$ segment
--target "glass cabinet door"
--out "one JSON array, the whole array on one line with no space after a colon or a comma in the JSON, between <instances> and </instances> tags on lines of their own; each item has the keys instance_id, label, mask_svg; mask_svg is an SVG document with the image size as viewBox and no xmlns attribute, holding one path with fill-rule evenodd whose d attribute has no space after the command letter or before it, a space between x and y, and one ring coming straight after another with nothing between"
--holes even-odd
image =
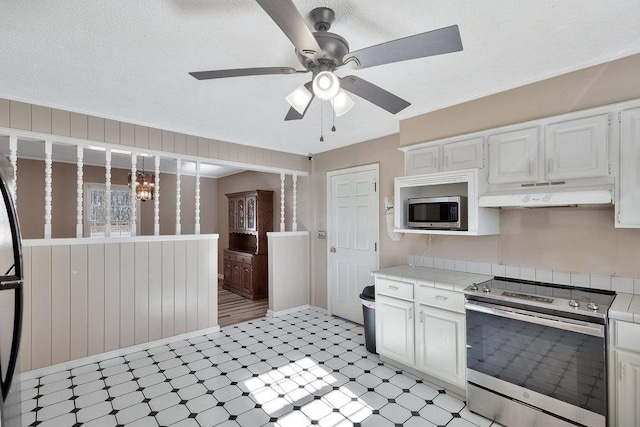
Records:
<instances>
[{"instance_id":1,"label":"glass cabinet door","mask_svg":"<svg viewBox=\"0 0 640 427\"><path fill-rule=\"evenodd\" d=\"M240 230L244 230L245 228L245 203L244 199L238 199L237 204L237 229Z\"/></svg>"},{"instance_id":2,"label":"glass cabinet door","mask_svg":"<svg viewBox=\"0 0 640 427\"><path fill-rule=\"evenodd\" d=\"M235 229L236 227L236 200L234 199L229 199L229 229Z\"/></svg>"},{"instance_id":3,"label":"glass cabinet door","mask_svg":"<svg viewBox=\"0 0 640 427\"><path fill-rule=\"evenodd\" d=\"M247 208L247 222L246 226L247 230L256 231L256 198L252 196L246 198Z\"/></svg>"}]
</instances>

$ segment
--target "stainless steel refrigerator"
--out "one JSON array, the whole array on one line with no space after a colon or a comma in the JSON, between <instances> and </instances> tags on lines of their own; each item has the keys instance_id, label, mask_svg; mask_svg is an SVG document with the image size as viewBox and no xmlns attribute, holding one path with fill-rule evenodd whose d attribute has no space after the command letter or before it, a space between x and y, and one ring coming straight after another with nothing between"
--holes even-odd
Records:
<instances>
[{"instance_id":1,"label":"stainless steel refrigerator","mask_svg":"<svg viewBox=\"0 0 640 427\"><path fill-rule=\"evenodd\" d=\"M0 307L0 427L14 427L21 426L21 402L18 365L20 340L22 325L23 301L23 272L21 238L16 212L11 191L14 184L13 179L14 175L12 166L6 158L0 152Z\"/></svg>"}]
</instances>

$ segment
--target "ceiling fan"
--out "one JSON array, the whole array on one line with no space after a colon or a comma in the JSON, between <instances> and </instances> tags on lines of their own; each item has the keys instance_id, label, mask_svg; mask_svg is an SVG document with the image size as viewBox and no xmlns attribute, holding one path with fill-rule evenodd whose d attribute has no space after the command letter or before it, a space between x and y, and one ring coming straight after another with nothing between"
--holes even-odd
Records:
<instances>
[{"instance_id":1,"label":"ceiling fan","mask_svg":"<svg viewBox=\"0 0 640 427\"><path fill-rule=\"evenodd\" d=\"M339 35L328 31L335 17L333 10L326 7L315 8L310 12L309 17L316 31L312 33L292 0L256 0L294 45L298 58L305 70L299 70L289 67L266 67L203 71L188 73L199 80L203 80L247 76L277 74L312 73L312 80L300 86L285 98L291 106L284 120L297 120L303 118L314 97L331 102L337 117L343 115L353 107L354 102L346 92L354 94L393 114L397 113L410 105L407 101L365 80L353 75L341 78L335 75L333 71L346 66L357 69L459 51L463 49L458 27L455 25L391 41L350 52L348 42Z\"/></svg>"}]
</instances>

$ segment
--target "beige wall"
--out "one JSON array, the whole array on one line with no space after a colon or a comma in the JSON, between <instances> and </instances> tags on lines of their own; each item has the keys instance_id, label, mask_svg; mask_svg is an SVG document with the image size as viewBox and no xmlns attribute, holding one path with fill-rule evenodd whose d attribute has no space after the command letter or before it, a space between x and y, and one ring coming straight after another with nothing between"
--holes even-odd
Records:
<instances>
[{"instance_id":1,"label":"beige wall","mask_svg":"<svg viewBox=\"0 0 640 427\"><path fill-rule=\"evenodd\" d=\"M280 231L280 202L281 198L280 191L280 174L265 173L248 171L218 179L217 207L219 242L219 273L224 272L222 250L228 247L228 202L225 194L259 189L274 191L273 212L273 231ZM297 221L298 231L312 230L311 222L310 181L309 177L297 177ZM292 231L293 206L292 193L293 184L291 175L285 175L285 225L286 231Z\"/></svg>"},{"instance_id":2,"label":"beige wall","mask_svg":"<svg viewBox=\"0 0 640 427\"><path fill-rule=\"evenodd\" d=\"M39 239L44 237L44 162L38 160L18 159L17 193L19 218L23 239ZM76 234L76 195L77 169L75 164L61 163L52 164L52 238L73 238ZM160 174L160 234L165 235L175 234L175 183L176 175ZM201 234L216 233L218 229L218 211L216 207L217 179L201 178ZM195 176L182 176L181 191L181 212L182 234L194 234L195 226ZM140 235L153 235L154 225L154 204L150 201L139 204L140 214ZM105 183L105 171L104 167L83 166L84 183ZM128 170L112 169L112 185L127 185Z\"/></svg>"},{"instance_id":3,"label":"beige wall","mask_svg":"<svg viewBox=\"0 0 640 427\"><path fill-rule=\"evenodd\" d=\"M500 212L500 235L474 237L450 236L405 235L401 241L395 243L387 236L384 218L384 195L393 193L393 178L403 175L403 154L397 147L518 122L640 97L640 55L631 57L587 69L402 121L398 134L315 155L311 177L316 230L326 230L326 171L380 162L380 268L406 263L406 255L416 255L449 258L510 265L640 278L640 229L615 229L613 207L593 208L507 209ZM327 308L327 240L318 240L312 233L312 277L311 305Z\"/></svg>"}]
</instances>

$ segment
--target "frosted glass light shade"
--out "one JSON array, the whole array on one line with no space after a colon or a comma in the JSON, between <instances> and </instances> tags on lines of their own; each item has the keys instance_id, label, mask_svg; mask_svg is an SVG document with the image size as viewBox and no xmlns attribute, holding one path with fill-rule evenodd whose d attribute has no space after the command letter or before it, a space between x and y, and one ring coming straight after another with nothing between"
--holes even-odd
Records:
<instances>
[{"instance_id":1,"label":"frosted glass light shade","mask_svg":"<svg viewBox=\"0 0 640 427\"><path fill-rule=\"evenodd\" d=\"M339 117L347 113L355 104L354 100L343 90L340 90L338 93L331 101L336 117Z\"/></svg>"},{"instance_id":2,"label":"frosted glass light shade","mask_svg":"<svg viewBox=\"0 0 640 427\"><path fill-rule=\"evenodd\" d=\"M307 107L313 96L313 95L303 84L296 89L285 98L288 103L300 114L303 115Z\"/></svg>"},{"instance_id":3,"label":"frosted glass light shade","mask_svg":"<svg viewBox=\"0 0 640 427\"><path fill-rule=\"evenodd\" d=\"M324 100L329 100L336 96L340 90L340 85L338 77L330 71L322 71L315 76L312 84L313 92L319 99Z\"/></svg>"}]
</instances>

